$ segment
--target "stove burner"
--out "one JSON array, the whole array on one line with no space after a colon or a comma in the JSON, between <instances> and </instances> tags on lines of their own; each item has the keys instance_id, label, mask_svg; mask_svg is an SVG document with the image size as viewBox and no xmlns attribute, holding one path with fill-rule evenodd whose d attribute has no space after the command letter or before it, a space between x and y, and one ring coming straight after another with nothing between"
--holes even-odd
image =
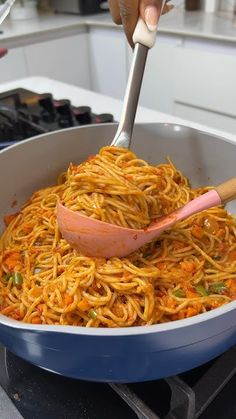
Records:
<instances>
[{"instance_id":1,"label":"stove burner","mask_svg":"<svg viewBox=\"0 0 236 419\"><path fill-rule=\"evenodd\" d=\"M113 122L113 115L107 114L95 115L89 106L74 107L68 99L55 100L50 93L38 94L34 92L23 89L17 89L0 94L0 150L19 141L44 133L75 126Z\"/></svg>"},{"instance_id":2,"label":"stove burner","mask_svg":"<svg viewBox=\"0 0 236 419\"><path fill-rule=\"evenodd\" d=\"M56 417L60 419L102 419L106 418L141 419L206 419L219 418L236 419L236 401L234 396L236 381L236 345L219 358L205 365L178 376L156 381L126 385L118 384L107 384L86 382L67 378L45 371L24 361L11 353L4 348L0 346L0 383L16 407L24 419L50 419Z\"/></svg>"}]
</instances>

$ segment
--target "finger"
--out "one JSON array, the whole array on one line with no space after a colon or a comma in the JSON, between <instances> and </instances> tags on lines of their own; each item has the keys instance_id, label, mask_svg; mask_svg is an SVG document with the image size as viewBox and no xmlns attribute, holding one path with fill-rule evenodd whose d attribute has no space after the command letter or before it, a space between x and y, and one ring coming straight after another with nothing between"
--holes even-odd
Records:
<instances>
[{"instance_id":1,"label":"finger","mask_svg":"<svg viewBox=\"0 0 236 419\"><path fill-rule=\"evenodd\" d=\"M148 27L150 31L156 30L159 18L160 18L161 11L162 5L162 0L141 0L140 7L140 14L142 18L145 22Z\"/></svg>"},{"instance_id":2,"label":"finger","mask_svg":"<svg viewBox=\"0 0 236 419\"><path fill-rule=\"evenodd\" d=\"M139 0L120 0L119 3L120 9L120 13L125 33L129 43L133 48L133 44L132 37L139 15Z\"/></svg>"},{"instance_id":3,"label":"finger","mask_svg":"<svg viewBox=\"0 0 236 419\"><path fill-rule=\"evenodd\" d=\"M120 14L119 1L117 0L109 0L108 2L110 11L112 18L112 19L116 24L120 25L122 22Z\"/></svg>"},{"instance_id":4,"label":"finger","mask_svg":"<svg viewBox=\"0 0 236 419\"><path fill-rule=\"evenodd\" d=\"M174 5L170 4L165 4L165 5L162 11L162 15L163 15L171 11L174 7Z\"/></svg>"},{"instance_id":5,"label":"finger","mask_svg":"<svg viewBox=\"0 0 236 419\"><path fill-rule=\"evenodd\" d=\"M6 48L0 48L0 58L4 57L6 55L8 51Z\"/></svg>"}]
</instances>

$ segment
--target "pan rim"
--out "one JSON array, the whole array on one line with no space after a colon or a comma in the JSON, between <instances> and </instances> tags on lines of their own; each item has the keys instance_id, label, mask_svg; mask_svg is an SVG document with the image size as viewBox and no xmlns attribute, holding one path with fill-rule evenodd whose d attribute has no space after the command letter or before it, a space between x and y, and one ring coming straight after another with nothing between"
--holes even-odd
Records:
<instances>
[{"instance_id":1,"label":"pan rim","mask_svg":"<svg viewBox=\"0 0 236 419\"><path fill-rule=\"evenodd\" d=\"M183 327L196 326L219 317L236 309L236 300L225 304L218 308L212 310L206 313L202 313L186 319L172 321L165 323L160 323L151 325L114 328L88 328L80 326L46 325L34 325L14 320L4 315L0 314L0 325L6 326L12 329L23 329L26 331L35 331L70 334L77 335L102 336L107 337L124 336L147 335L159 333L164 333L168 331L173 331ZM137 126L147 127L152 126L164 126L173 128L178 127L192 130L196 132L206 134L225 142L236 145L236 137L233 139L233 134L227 133L223 136L221 132L208 127L203 128L199 125L194 123L190 124L184 122L180 124L177 120L176 122L141 122L134 125ZM23 146L34 141L40 141L41 139L50 135L54 136L60 133L61 134L66 131L90 129L107 126L116 126L118 123L107 123L103 124L94 124L68 128L64 130L59 130L35 136L14 144L0 151L0 155L7 153L14 148Z\"/></svg>"},{"instance_id":2,"label":"pan rim","mask_svg":"<svg viewBox=\"0 0 236 419\"><path fill-rule=\"evenodd\" d=\"M164 333L183 328L201 325L209 321L223 316L236 309L236 300L225 304L222 306L205 313L202 313L189 318L162 323L143 326L137 326L114 328L92 328L80 326L46 325L35 325L18 321L10 318L4 315L0 314L0 325L6 326L12 329L24 329L24 331L36 331L68 334L90 336L102 336L106 337L125 336L148 335L159 333ZM232 327L230 324L228 327L224 327L224 331Z\"/></svg>"}]
</instances>

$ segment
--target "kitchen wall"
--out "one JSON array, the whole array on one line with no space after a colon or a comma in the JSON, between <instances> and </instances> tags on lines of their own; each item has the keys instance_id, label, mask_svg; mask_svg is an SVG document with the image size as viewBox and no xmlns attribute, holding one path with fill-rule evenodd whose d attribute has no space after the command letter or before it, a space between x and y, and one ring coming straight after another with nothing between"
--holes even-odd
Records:
<instances>
[{"instance_id":1,"label":"kitchen wall","mask_svg":"<svg viewBox=\"0 0 236 419\"><path fill-rule=\"evenodd\" d=\"M236 109L235 105L236 89L236 29L231 18L201 12L183 13L183 2L176 2L179 6L161 19L156 44L149 54L139 104L151 109L178 116L236 134ZM59 15L42 17L28 22L8 22L3 28L3 33L0 37L0 45L10 48L9 55L0 61L1 82L29 76L39 75L62 81L122 100L124 94L132 58L132 51L126 40L122 29L112 23L110 15L105 14L86 18L78 16Z\"/></svg>"},{"instance_id":2,"label":"kitchen wall","mask_svg":"<svg viewBox=\"0 0 236 419\"><path fill-rule=\"evenodd\" d=\"M226 11L233 12L234 8L235 8L236 2L235 0L220 0L219 9L223 11Z\"/></svg>"}]
</instances>

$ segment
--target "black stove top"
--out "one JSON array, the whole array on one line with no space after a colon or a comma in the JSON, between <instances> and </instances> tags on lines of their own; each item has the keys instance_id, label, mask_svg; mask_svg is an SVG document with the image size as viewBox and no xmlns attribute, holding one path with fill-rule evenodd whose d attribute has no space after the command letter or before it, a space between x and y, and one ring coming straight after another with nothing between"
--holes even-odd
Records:
<instances>
[{"instance_id":1,"label":"black stove top","mask_svg":"<svg viewBox=\"0 0 236 419\"><path fill-rule=\"evenodd\" d=\"M4 348L0 346L0 384L24 419L105 419L109 418L116 419L133 419L137 418L144 419L236 419L236 401L235 397L236 379L236 345L216 360L176 377L150 382L125 385L86 382L62 377L34 366L12 354Z\"/></svg>"},{"instance_id":2,"label":"black stove top","mask_svg":"<svg viewBox=\"0 0 236 419\"><path fill-rule=\"evenodd\" d=\"M113 122L113 115L108 113L98 115L94 114L90 106L82 106L76 107L72 105L68 99L55 100L50 93L38 94L34 92L23 89L17 89L0 94L0 150L21 140L41 134L70 127L83 125Z\"/></svg>"}]
</instances>

